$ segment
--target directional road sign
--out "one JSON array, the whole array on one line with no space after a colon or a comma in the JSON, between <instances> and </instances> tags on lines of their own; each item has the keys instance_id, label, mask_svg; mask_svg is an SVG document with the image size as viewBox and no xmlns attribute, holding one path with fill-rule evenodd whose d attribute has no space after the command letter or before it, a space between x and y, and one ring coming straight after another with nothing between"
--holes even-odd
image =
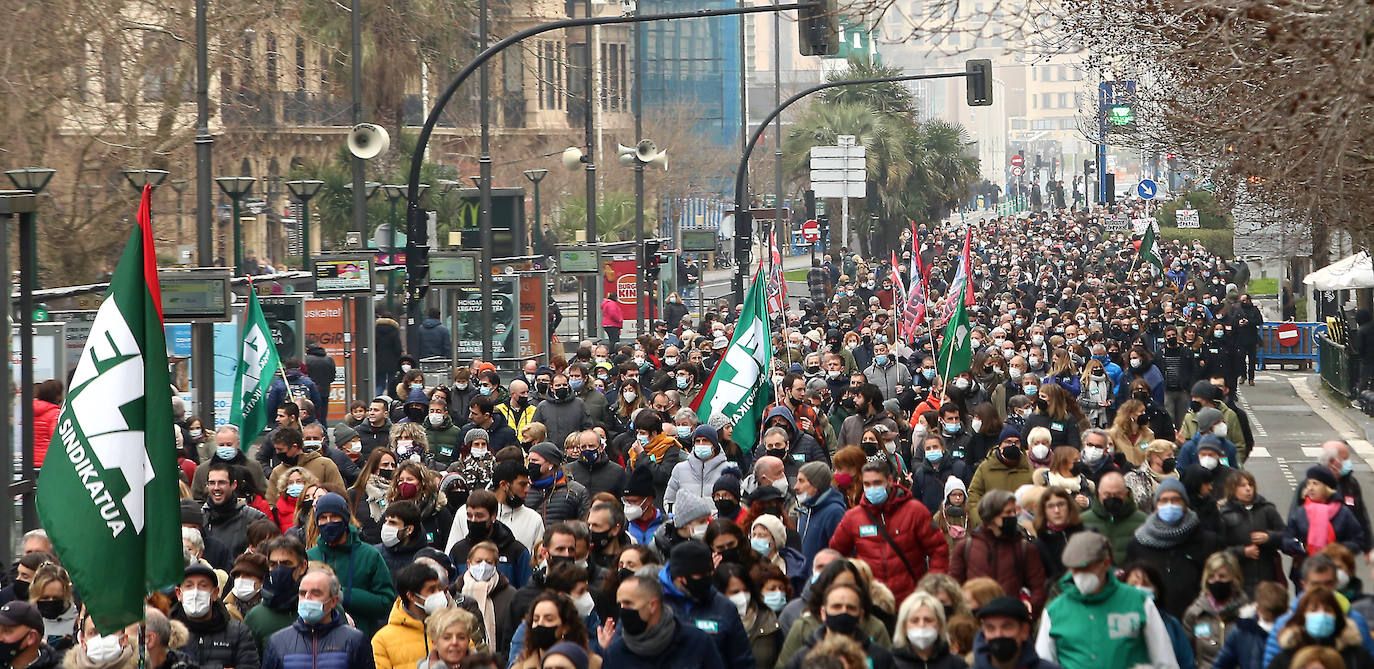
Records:
<instances>
[{"instance_id":1,"label":"directional road sign","mask_svg":"<svg viewBox=\"0 0 1374 669\"><path fill-rule=\"evenodd\" d=\"M1151 200L1155 198L1158 194L1158 188L1155 181L1148 179L1142 179L1137 186L1137 193L1142 199Z\"/></svg>"}]
</instances>

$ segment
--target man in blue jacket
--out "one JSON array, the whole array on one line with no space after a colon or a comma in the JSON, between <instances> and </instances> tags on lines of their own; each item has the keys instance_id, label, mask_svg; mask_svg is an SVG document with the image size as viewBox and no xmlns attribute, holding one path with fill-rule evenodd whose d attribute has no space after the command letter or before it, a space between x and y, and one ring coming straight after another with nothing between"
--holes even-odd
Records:
<instances>
[{"instance_id":1,"label":"man in blue jacket","mask_svg":"<svg viewBox=\"0 0 1374 669\"><path fill-rule=\"evenodd\" d=\"M809 573L816 554L829 546L829 541L843 517L847 509L843 496L832 485L832 472L824 462L808 462L799 469L797 480L793 488L796 493L798 502L797 532L801 538L801 552L805 559L805 573Z\"/></svg>"},{"instance_id":2,"label":"man in blue jacket","mask_svg":"<svg viewBox=\"0 0 1374 669\"><path fill-rule=\"evenodd\" d=\"M598 630L598 638L605 649L602 666L620 669L724 669L727 665L706 633L678 615L665 601L665 592L658 579L647 575L635 575L622 581L616 594L620 617L614 622L608 622ZM754 666L751 652L749 666Z\"/></svg>"},{"instance_id":3,"label":"man in blue jacket","mask_svg":"<svg viewBox=\"0 0 1374 669\"><path fill-rule=\"evenodd\" d=\"M710 637L726 665L734 669L754 669L755 662L751 643L734 604L712 586L713 563L711 550L701 541L689 539L680 543L672 549L667 565L659 570L659 582L663 589L663 602L682 623L702 631Z\"/></svg>"},{"instance_id":4,"label":"man in blue jacket","mask_svg":"<svg viewBox=\"0 0 1374 669\"><path fill-rule=\"evenodd\" d=\"M313 568L300 580L298 611L299 617L291 626L272 635L264 651L262 669L282 669L308 666L320 669L366 669L375 667L373 653L367 637L360 631L345 624L344 616L337 609L342 591L341 584L331 572Z\"/></svg>"}]
</instances>

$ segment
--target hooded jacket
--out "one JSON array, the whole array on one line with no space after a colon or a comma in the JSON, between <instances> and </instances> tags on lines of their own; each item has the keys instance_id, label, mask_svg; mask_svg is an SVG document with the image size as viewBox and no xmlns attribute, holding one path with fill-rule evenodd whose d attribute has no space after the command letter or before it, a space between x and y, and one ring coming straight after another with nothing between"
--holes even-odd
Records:
<instances>
[{"instance_id":1,"label":"hooded jacket","mask_svg":"<svg viewBox=\"0 0 1374 669\"><path fill-rule=\"evenodd\" d=\"M421 325L419 333L419 358L440 357L449 358L451 354L451 338L449 329L437 318L426 318Z\"/></svg>"},{"instance_id":2,"label":"hooded jacket","mask_svg":"<svg viewBox=\"0 0 1374 669\"><path fill-rule=\"evenodd\" d=\"M202 530L207 537L213 537L222 543L232 556L240 555L247 546L246 532L247 526L256 520L267 518L265 513L247 505L241 500L235 500L224 508L219 508L207 502L203 507L205 518L205 523Z\"/></svg>"},{"instance_id":3,"label":"hooded jacket","mask_svg":"<svg viewBox=\"0 0 1374 669\"><path fill-rule=\"evenodd\" d=\"M402 599L398 597L392 606L387 625L378 630L371 640L371 649L377 669L404 668L408 669L429 655L429 646L423 622L410 614L403 605Z\"/></svg>"},{"instance_id":4,"label":"hooded jacket","mask_svg":"<svg viewBox=\"0 0 1374 669\"><path fill-rule=\"evenodd\" d=\"M734 466L721 450L716 430L708 425L701 425L692 433L692 441L699 437L704 437L710 440L714 447L712 456L704 461L690 454L674 466L664 496L664 505L672 505L676 500L678 493L682 492L705 499L711 498L714 485L726 468Z\"/></svg>"},{"instance_id":5,"label":"hooded jacket","mask_svg":"<svg viewBox=\"0 0 1374 669\"><path fill-rule=\"evenodd\" d=\"M807 462L822 462L830 465L828 455L815 438L799 429L792 411L785 406L777 406L768 412L763 423L766 427L778 417L784 418L787 422L781 427L789 433L789 449L783 458L788 483L794 483L800 467Z\"/></svg>"},{"instance_id":6,"label":"hooded jacket","mask_svg":"<svg viewBox=\"0 0 1374 669\"><path fill-rule=\"evenodd\" d=\"M813 497L798 503L797 510L797 532L801 539L801 552L805 560L805 569L803 573L810 574L813 558L820 551L828 547L831 538L847 510L847 506L841 493L832 486Z\"/></svg>"},{"instance_id":7,"label":"hooded jacket","mask_svg":"<svg viewBox=\"0 0 1374 669\"><path fill-rule=\"evenodd\" d=\"M922 460L913 473L912 494L929 509L939 509L942 504L945 484L952 477L957 478L966 483L970 478L971 474L964 460L944 455L938 463L933 464L924 458L924 454L917 449L913 451L913 458L919 455Z\"/></svg>"},{"instance_id":8,"label":"hooded jacket","mask_svg":"<svg viewBox=\"0 0 1374 669\"><path fill-rule=\"evenodd\" d=\"M858 507L847 510L828 545L843 555L857 557L868 563L876 579L888 585L899 602L915 591L916 584L927 571L945 572L949 565L949 548L942 535L933 527L930 513L923 504L915 500L905 487L893 483L889 488L888 498L881 504L874 504L864 497ZM883 528L900 552L884 537Z\"/></svg>"},{"instance_id":9,"label":"hooded jacket","mask_svg":"<svg viewBox=\"0 0 1374 669\"><path fill-rule=\"evenodd\" d=\"M573 520L585 517L590 508L591 497L584 486L568 477L562 470L555 470L553 483L543 489L531 484L525 499L526 506L538 512L547 526L566 520Z\"/></svg>"},{"instance_id":10,"label":"hooded jacket","mask_svg":"<svg viewBox=\"0 0 1374 669\"><path fill-rule=\"evenodd\" d=\"M659 581L664 590L662 603L666 607L671 607L677 619L706 632L723 659L726 666L732 669L751 669L756 666L751 643L734 604L712 586L707 602L698 602L679 590L673 583L669 567L665 566L659 569Z\"/></svg>"},{"instance_id":11,"label":"hooded jacket","mask_svg":"<svg viewBox=\"0 0 1374 669\"><path fill-rule=\"evenodd\" d=\"M264 648L262 669L369 669L375 667L374 656L366 632L347 625L342 612L336 607L328 620L312 625L298 618L290 627L273 635Z\"/></svg>"},{"instance_id":12,"label":"hooded jacket","mask_svg":"<svg viewBox=\"0 0 1374 669\"><path fill-rule=\"evenodd\" d=\"M530 552L515 536L506 524L498 520L493 520L492 528L484 540L493 542L498 548L496 568L515 588L522 588L529 580L531 575ZM449 557L457 567L459 578L467 570L467 555L473 546L480 542L466 535L466 516L463 517L465 534L464 538L454 543L449 551Z\"/></svg>"},{"instance_id":13,"label":"hooded jacket","mask_svg":"<svg viewBox=\"0 0 1374 669\"><path fill-rule=\"evenodd\" d=\"M371 545L362 542L358 528L350 525L347 537L341 545L331 546L319 543L307 551L307 557L311 560L323 561L331 567L341 583L343 590L339 605L351 616L356 627L370 637L385 618L396 595L389 570L379 551ZM372 661L369 652L369 667Z\"/></svg>"},{"instance_id":14,"label":"hooded jacket","mask_svg":"<svg viewBox=\"0 0 1374 669\"><path fill-rule=\"evenodd\" d=\"M505 416L499 410L491 412L492 422L488 428L482 428L471 421L462 427L459 435L458 444L463 444L469 431L473 429L485 429L488 434L489 451L494 454L505 447L518 444L518 437L515 430L511 428Z\"/></svg>"},{"instance_id":15,"label":"hooded jacket","mask_svg":"<svg viewBox=\"0 0 1374 669\"><path fill-rule=\"evenodd\" d=\"M442 422L437 426L432 425L427 417L424 425L429 446L429 451L437 466L441 469L458 460L461 453L463 430L454 424L449 413L444 413Z\"/></svg>"},{"instance_id":16,"label":"hooded jacket","mask_svg":"<svg viewBox=\"0 0 1374 669\"><path fill-rule=\"evenodd\" d=\"M306 346L305 355L302 362L306 374L314 383L318 391L322 388L321 395L327 399L328 392L336 378L336 364L323 347L315 343ZM328 404L327 400L323 406L316 405L316 415L323 416Z\"/></svg>"}]
</instances>

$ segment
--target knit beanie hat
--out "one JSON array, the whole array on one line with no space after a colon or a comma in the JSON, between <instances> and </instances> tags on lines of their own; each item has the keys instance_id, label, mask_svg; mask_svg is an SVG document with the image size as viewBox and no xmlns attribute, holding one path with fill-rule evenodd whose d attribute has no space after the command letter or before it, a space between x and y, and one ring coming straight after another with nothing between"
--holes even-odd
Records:
<instances>
[{"instance_id":1,"label":"knit beanie hat","mask_svg":"<svg viewBox=\"0 0 1374 669\"><path fill-rule=\"evenodd\" d=\"M672 577L693 575L713 572L711 549L703 542L695 540L688 540L680 543L672 549L669 559L669 573Z\"/></svg>"},{"instance_id":2,"label":"knit beanie hat","mask_svg":"<svg viewBox=\"0 0 1374 669\"><path fill-rule=\"evenodd\" d=\"M1222 420L1222 415L1219 410L1211 407L1206 407L1197 412L1197 417L1198 431L1204 433L1210 432L1216 424Z\"/></svg>"},{"instance_id":3,"label":"knit beanie hat","mask_svg":"<svg viewBox=\"0 0 1374 669\"><path fill-rule=\"evenodd\" d=\"M734 470L727 470L719 476L713 487L712 493L724 491L730 493L737 499L741 496L741 483L740 478Z\"/></svg>"},{"instance_id":4,"label":"knit beanie hat","mask_svg":"<svg viewBox=\"0 0 1374 669\"><path fill-rule=\"evenodd\" d=\"M709 516L714 510L714 504L709 500L691 494L679 494L673 507L673 523L675 527L680 528L703 517Z\"/></svg>"},{"instance_id":5,"label":"knit beanie hat","mask_svg":"<svg viewBox=\"0 0 1374 669\"><path fill-rule=\"evenodd\" d=\"M339 515L345 519L349 519L349 514L347 502L340 494L330 492L326 494L314 503L314 513L317 523L320 516L325 513L334 513Z\"/></svg>"},{"instance_id":6,"label":"knit beanie hat","mask_svg":"<svg viewBox=\"0 0 1374 669\"><path fill-rule=\"evenodd\" d=\"M556 466L562 464L564 459L564 452L552 443L545 441L537 444L532 447L530 452L539 454L548 462Z\"/></svg>"},{"instance_id":7,"label":"knit beanie hat","mask_svg":"<svg viewBox=\"0 0 1374 669\"><path fill-rule=\"evenodd\" d=\"M999 444L1008 438L1013 436L1019 439L1021 438L1020 433L1013 425L1005 425L999 434L998 439Z\"/></svg>"},{"instance_id":8,"label":"knit beanie hat","mask_svg":"<svg viewBox=\"0 0 1374 669\"><path fill-rule=\"evenodd\" d=\"M1170 491L1176 492L1186 500L1188 495L1184 485L1180 480L1173 478L1165 478L1158 486L1155 492L1154 498L1157 503L1163 493Z\"/></svg>"},{"instance_id":9,"label":"knit beanie hat","mask_svg":"<svg viewBox=\"0 0 1374 669\"><path fill-rule=\"evenodd\" d=\"M464 446L471 445L473 441L480 439L490 443L489 433L485 429L479 428L474 428L469 430L464 436Z\"/></svg>"},{"instance_id":10,"label":"knit beanie hat","mask_svg":"<svg viewBox=\"0 0 1374 669\"><path fill-rule=\"evenodd\" d=\"M831 469L822 462L816 461L803 464L799 469L799 473L806 476L807 481L818 490L819 493L823 493L831 487L833 478Z\"/></svg>"}]
</instances>

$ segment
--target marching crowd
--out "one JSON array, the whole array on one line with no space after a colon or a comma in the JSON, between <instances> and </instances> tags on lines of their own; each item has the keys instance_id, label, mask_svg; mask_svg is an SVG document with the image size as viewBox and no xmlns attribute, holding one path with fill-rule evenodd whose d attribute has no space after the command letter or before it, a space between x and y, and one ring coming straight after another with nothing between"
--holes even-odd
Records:
<instances>
[{"instance_id":1,"label":"marching crowd","mask_svg":"<svg viewBox=\"0 0 1374 669\"><path fill-rule=\"evenodd\" d=\"M1194 244L1163 243L1161 268L1139 261L1139 238L1107 231L1093 215L1036 215L971 223L970 362L954 369L938 323L960 263L966 231L919 228L896 263L847 252L811 268L806 297L776 315L768 403L747 435L719 412L702 420L692 406L730 345L739 307L723 304L697 318L678 308L629 343L583 342L575 353L502 373L487 361L458 361L444 383L431 386L410 357L398 356L384 395L327 417L308 362L287 361L287 381L272 396L277 424L263 437L178 416L185 574L179 586L150 596L146 624L103 637L80 611L79 596L41 529L30 533L0 595L0 660L14 667L133 667L143 644L149 666L254 669L373 667L566 669L611 668L1122 668L1140 666L1221 669L1374 667L1373 600L1362 589L1355 558L1371 549L1370 521L1345 442L1326 442L1295 492L1263 491L1244 464L1257 443L1235 391L1253 380L1261 314L1245 292L1247 270ZM933 307L917 337L899 338L900 302L917 281Z\"/></svg>"}]
</instances>

